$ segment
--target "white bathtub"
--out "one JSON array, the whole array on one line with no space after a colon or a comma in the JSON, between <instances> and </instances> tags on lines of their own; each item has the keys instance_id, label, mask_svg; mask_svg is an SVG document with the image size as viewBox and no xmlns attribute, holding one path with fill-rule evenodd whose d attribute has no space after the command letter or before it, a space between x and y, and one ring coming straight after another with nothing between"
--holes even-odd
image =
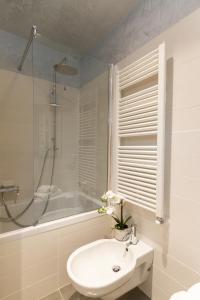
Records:
<instances>
[{"instance_id":1,"label":"white bathtub","mask_svg":"<svg viewBox=\"0 0 200 300\"><path fill-rule=\"evenodd\" d=\"M19 229L16 225L11 222L7 223L0 222L0 243L9 241L47 231L91 219L99 216L96 210L100 206L100 202L82 193L63 193L59 195L54 197L49 200L49 204L46 213L41 217L38 225ZM18 221L23 224L32 224L36 220L37 220L41 213L45 204L45 200L36 199L31 207L24 215L17 220ZM21 211L27 205L27 201L14 204L10 204L9 208L12 214L15 215ZM0 205L0 214L1 218L6 216L5 209Z\"/></svg>"}]
</instances>

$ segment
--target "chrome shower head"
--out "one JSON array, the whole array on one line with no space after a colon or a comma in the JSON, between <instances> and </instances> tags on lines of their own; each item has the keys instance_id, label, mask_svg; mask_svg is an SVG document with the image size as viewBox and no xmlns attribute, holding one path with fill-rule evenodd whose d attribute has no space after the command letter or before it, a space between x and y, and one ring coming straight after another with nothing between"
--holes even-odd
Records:
<instances>
[{"instance_id":1,"label":"chrome shower head","mask_svg":"<svg viewBox=\"0 0 200 300\"><path fill-rule=\"evenodd\" d=\"M67 61L66 57L59 63L54 65L54 70L59 73L64 75L68 75L73 76L78 74L78 70L74 67L70 65L69 65L65 62Z\"/></svg>"}]
</instances>

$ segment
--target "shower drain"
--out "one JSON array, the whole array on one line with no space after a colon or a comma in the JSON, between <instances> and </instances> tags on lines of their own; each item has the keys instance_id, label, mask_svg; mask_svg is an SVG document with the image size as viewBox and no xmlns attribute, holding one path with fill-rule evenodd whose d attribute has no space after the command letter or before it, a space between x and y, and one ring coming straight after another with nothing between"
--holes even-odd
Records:
<instances>
[{"instance_id":1,"label":"shower drain","mask_svg":"<svg viewBox=\"0 0 200 300\"><path fill-rule=\"evenodd\" d=\"M114 265L112 268L113 272L119 272L121 269L122 268L118 265Z\"/></svg>"}]
</instances>

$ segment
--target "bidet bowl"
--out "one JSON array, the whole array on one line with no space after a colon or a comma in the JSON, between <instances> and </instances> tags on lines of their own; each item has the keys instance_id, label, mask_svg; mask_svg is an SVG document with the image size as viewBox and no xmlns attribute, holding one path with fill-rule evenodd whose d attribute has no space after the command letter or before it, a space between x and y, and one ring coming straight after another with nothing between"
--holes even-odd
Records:
<instances>
[{"instance_id":1,"label":"bidet bowl","mask_svg":"<svg viewBox=\"0 0 200 300\"><path fill-rule=\"evenodd\" d=\"M98 297L102 297L111 293L130 280L133 275L138 262L139 257L142 264L144 262L140 259L148 252L152 252L152 248L140 241L136 246L130 246L127 252L126 250L125 243L112 239L101 239L81 247L71 254L67 262L67 271L73 285L77 291L86 296L97 298Z\"/></svg>"}]
</instances>

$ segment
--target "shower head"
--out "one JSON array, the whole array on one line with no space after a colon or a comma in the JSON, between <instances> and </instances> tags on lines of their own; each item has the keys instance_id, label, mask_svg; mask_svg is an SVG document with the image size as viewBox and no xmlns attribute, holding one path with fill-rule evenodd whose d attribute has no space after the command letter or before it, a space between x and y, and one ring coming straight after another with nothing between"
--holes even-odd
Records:
<instances>
[{"instance_id":1,"label":"shower head","mask_svg":"<svg viewBox=\"0 0 200 300\"><path fill-rule=\"evenodd\" d=\"M70 65L69 66L66 62L67 59L65 58L59 63L54 65L54 70L59 73L65 75L69 75L71 76L76 75L78 74L78 70L74 67Z\"/></svg>"}]
</instances>

